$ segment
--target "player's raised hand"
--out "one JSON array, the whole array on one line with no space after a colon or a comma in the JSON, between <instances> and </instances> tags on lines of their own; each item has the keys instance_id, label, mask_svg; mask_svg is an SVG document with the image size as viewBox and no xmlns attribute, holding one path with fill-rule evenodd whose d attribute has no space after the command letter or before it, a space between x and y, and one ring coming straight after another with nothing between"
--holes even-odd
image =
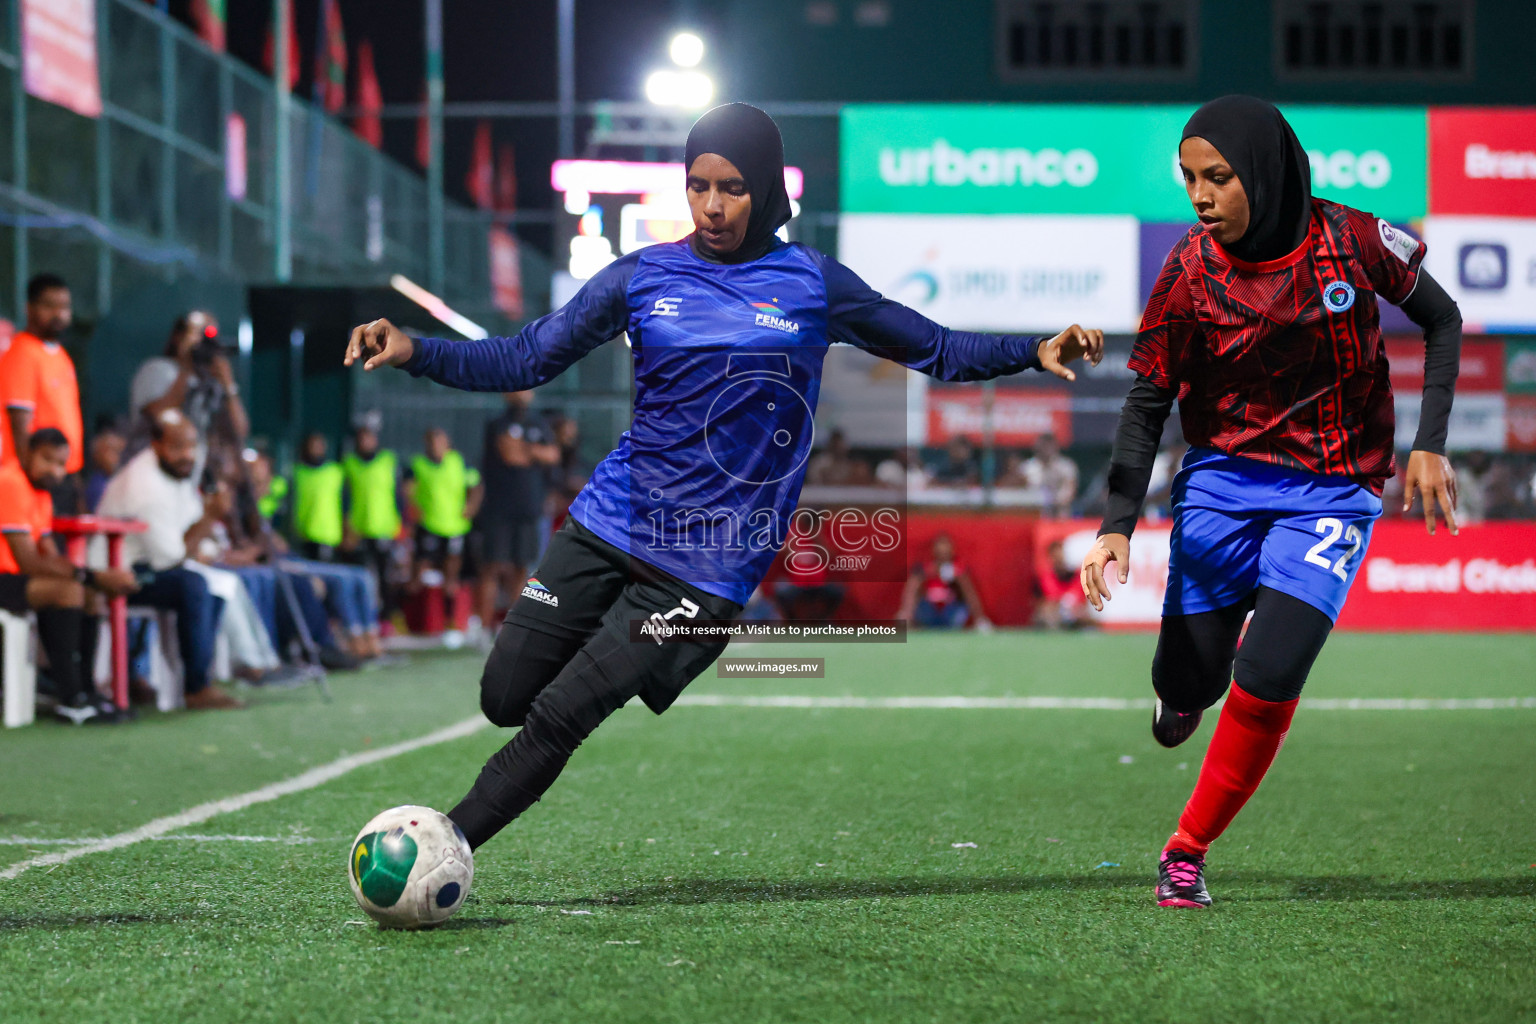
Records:
<instances>
[{"instance_id":1,"label":"player's raised hand","mask_svg":"<svg viewBox=\"0 0 1536 1024\"><path fill-rule=\"evenodd\" d=\"M382 366L401 366L414 355L414 344L410 337L386 319L381 318L354 328L349 339L344 358L344 365L350 367L359 359L366 360L362 366L366 372Z\"/></svg>"},{"instance_id":2,"label":"player's raised hand","mask_svg":"<svg viewBox=\"0 0 1536 1024\"><path fill-rule=\"evenodd\" d=\"M1038 355L1044 369L1068 381L1076 381L1075 373L1065 365L1081 358L1085 358L1096 367L1103 358L1104 335L1102 330L1083 328L1075 323L1056 336L1039 343Z\"/></svg>"},{"instance_id":3,"label":"player's raised hand","mask_svg":"<svg viewBox=\"0 0 1536 1024\"><path fill-rule=\"evenodd\" d=\"M1129 573L1129 551L1130 539L1125 535L1111 533L1101 535L1084 558L1080 574L1080 582L1085 595L1096 611L1102 611L1106 601L1111 599L1105 575L1109 563L1115 561L1120 584L1127 583Z\"/></svg>"},{"instance_id":4,"label":"player's raised hand","mask_svg":"<svg viewBox=\"0 0 1536 1024\"><path fill-rule=\"evenodd\" d=\"M1434 535L1436 524L1436 505L1452 535L1460 534L1455 512L1458 501L1456 474L1449 460L1443 455L1415 449L1410 455L1405 476L1403 514L1408 514L1417 495L1421 500L1428 534Z\"/></svg>"}]
</instances>

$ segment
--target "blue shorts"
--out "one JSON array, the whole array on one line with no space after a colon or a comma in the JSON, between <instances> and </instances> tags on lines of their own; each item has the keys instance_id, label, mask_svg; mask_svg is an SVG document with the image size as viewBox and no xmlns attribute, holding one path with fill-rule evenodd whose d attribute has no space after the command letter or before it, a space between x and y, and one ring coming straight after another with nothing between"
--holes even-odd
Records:
<instances>
[{"instance_id":1,"label":"blue shorts","mask_svg":"<svg viewBox=\"0 0 1536 1024\"><path fill-rule=\"evenodd\" d=\"M1346 478L1322 476L1204 449L1190 449L1173 484L1174 521L1164 615L1192 614L1227 607L1249 598L1262 585L1304 601L1336 620L1364 556L1375 522L1382 512L1381 500L1368 489Z\"/></svg>"}]
</instances>

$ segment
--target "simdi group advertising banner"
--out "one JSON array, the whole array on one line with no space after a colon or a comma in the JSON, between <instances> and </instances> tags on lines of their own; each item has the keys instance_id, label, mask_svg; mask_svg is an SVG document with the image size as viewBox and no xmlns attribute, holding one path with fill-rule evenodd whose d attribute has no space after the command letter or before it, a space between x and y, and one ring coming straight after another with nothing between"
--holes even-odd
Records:
<instances>
[{"instance_id":1,"label":"simdi group advertising banner","mask_svg":"<svg viewBox=\"0 0 1536 1024\"><path fill-rule=\"evenodd\" d=\"M1148 221L1194 221L1176 164L1179 138L1193 105L855 105L844 108L841 120L841 206L849 213L1009 214L1126 214ZM1315 193L1397 222L1421 218L1426 210L1426 111L1406 108L1287 106L1284 110L1311 158Z\"/></svg>"},{"instance_id":2,"label":"simdi group advertising banner","mask_svg":"<svg viewBox=\"0 0 1536 1024\"><path fill-rule=\"evenodd\" d=\"M1131 216L963 216L844 214L840 221L839 258L877 290L945 325L960 329L998 331L1057 331L1078 320L1116 332L1135 331L1141 310L1138 285L1139 225Z\"/></svg>"}]
</instances>

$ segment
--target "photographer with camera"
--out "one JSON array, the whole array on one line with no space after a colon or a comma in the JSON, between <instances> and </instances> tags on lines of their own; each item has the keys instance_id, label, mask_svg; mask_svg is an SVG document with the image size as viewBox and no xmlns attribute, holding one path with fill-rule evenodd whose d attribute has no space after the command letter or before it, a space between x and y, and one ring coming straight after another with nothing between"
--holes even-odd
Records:
<instances>
[{"instance_id":1,"label":"photographer with camera","mask_svg":"<svg viewBox=\"0 0 1536 1024\"><path fill-rule=\"evenodd\" d=\"M137 420L134 443L130 445L130 456L148 443L149 425L167 410L177 410L195 425L202 440L196 469L200 474L209 447L238 450L250 431L249 419L234 378L232 366L220 342L219 325L211 312L195 309L176 319L163 355L149 359L136 372L130 387L130 403Z\"/></svg>"}]
</instances>

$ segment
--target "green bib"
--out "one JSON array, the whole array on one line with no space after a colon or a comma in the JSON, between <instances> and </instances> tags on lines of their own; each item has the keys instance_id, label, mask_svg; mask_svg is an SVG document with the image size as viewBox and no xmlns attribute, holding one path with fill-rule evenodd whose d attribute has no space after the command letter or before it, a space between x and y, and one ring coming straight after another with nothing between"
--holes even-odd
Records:
<instances>
[{"instance_id":1,"label":"green bib","mask_svg":"<svg viewBox=\"0 0 1536 1024\"><path fill-rule=\"evenodd\" d=\"M270 482L268 494L258 500L258 512L263 519L270 521L281 508L288 495L289 487L288 481L285 477L274 476Z\"/></svg>"},{"instance_id":2,"label":"green bib","mask_svg":"<svg viewBox=\"0 0 1536 1024\"><path fill-rule=\"evenodd\" d=\"M397 459L393 450L379 450L371 460L365 460L354 453L347 456L342 463L350 496L348 522L360 538L391 540L400 533L401 521L396 499Z\"/></svg>"},{"instance_id":3,"label":"green bib","mask_svg":"<svg viewBox=\"0 0 1536 1024\"><path fill-rule=\"evenodd\" d=\"M339 545L343 538L343 495L344 475L342 467L337 462L327 462L315 468L301 463L294 468L294 532L300 540L331 546Z\"/></svg>"},{"instance_id":4,"label":"green bib","mask_svg":"<svg viewBox=\"0 0 1536 1024\"><path fill-rule=\"evenodd\" d=\"M410 464L415 482L414 503L420 514L421 524L431 533L444 537L457 537L467 533L471 524L464 514L469 489L480 483L479 470L467 467L461 454L451 449L440 463L435 463L424 455L417 455Z\"/></svg>"}]
</instances>

